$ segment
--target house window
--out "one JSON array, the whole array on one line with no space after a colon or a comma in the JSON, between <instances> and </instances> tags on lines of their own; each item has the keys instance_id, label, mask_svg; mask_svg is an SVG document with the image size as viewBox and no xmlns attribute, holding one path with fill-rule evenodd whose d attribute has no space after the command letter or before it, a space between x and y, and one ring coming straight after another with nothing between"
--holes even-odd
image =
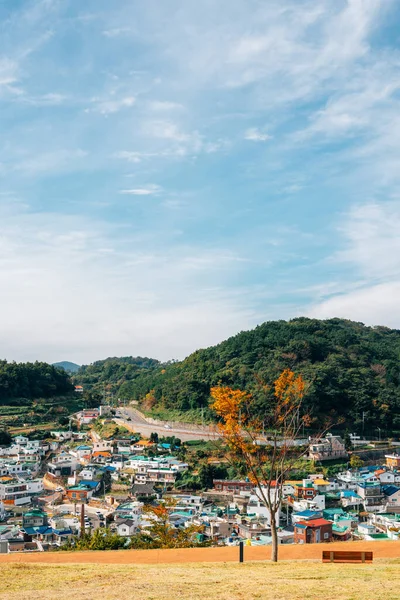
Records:
<instances>
[{"instance_id":1,"label":"house window","mask_svg":"<svg viewBox=\"0 0 400 600\"><path fill-rule=\"evenodd\" d=\"M329 533L324 533L324 539L329 539Z\"/></svg>"}]
</instances>

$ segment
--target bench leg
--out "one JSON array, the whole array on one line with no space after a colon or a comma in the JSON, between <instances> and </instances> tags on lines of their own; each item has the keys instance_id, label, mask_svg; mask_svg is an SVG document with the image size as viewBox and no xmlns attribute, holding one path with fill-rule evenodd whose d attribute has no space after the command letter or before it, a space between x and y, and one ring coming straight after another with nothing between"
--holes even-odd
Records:
<instances>
[{"instance_id":1,"label":"bench leg","mask_svg":"<svg viewBox=\"0 0 400 600\"><path fill-rule=\"evenodd\" d=\"M334 553L332 550L330 553L330 562L334 562Z\"/></svg>"},{"instance_id":2,"label":"bench leg","mask_svg":"<svg viewBox=\"0 0 400 600\"><path fill-rule=\"evenodd\" d=\"M365 563L365 552L362 552L361 555L362 563Z\"/></svg>"}]
</instances>

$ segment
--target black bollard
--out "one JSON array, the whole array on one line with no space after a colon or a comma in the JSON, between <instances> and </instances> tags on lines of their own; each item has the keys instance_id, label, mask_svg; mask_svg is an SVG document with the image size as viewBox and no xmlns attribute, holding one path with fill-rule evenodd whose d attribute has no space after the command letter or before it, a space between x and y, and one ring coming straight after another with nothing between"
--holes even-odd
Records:
<instances>
[{"instance_id":1,"label":"black bollard","mask_svg":"<svg viewBox=\"0 0 400 600\"><path fill-rule=\"evenodd\" d=\"M244 545L242 540L240 543L239 541L239 562L242 563L243 563L244 559Z\"/></svg>"}]
</instances>

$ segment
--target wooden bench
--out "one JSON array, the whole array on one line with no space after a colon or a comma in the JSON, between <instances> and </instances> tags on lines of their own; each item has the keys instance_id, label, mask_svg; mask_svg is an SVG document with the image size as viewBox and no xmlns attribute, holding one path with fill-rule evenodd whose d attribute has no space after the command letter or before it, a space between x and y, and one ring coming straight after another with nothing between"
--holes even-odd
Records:
<instances>
[{"instance_id":1,"label":"wooden bench","mask_svg":"<svg viewBox=\"0 0 400 600\"><path fill-rule=\"evenodd\" d=\"M322 551L322 562L341 563L372 563L373 559L373 552L369 551L328 551Z\"/></svg>"}]
</instances>

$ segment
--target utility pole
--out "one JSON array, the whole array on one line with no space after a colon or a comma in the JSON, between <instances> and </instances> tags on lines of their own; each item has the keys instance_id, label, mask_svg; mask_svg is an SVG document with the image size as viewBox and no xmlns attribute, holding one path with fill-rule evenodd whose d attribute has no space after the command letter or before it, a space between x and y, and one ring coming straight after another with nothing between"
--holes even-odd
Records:
<instances>
[{"instance_id":1,"label":"utility pole","mask_svg":"<svg viewBox=\"0 0 400 600\"><path fill-rule=\"evenodd\" d=\"M85 534L85 507L83 502L81 506L80 527L80 537L83 538Z\"/></svg>"}]
</instances>

